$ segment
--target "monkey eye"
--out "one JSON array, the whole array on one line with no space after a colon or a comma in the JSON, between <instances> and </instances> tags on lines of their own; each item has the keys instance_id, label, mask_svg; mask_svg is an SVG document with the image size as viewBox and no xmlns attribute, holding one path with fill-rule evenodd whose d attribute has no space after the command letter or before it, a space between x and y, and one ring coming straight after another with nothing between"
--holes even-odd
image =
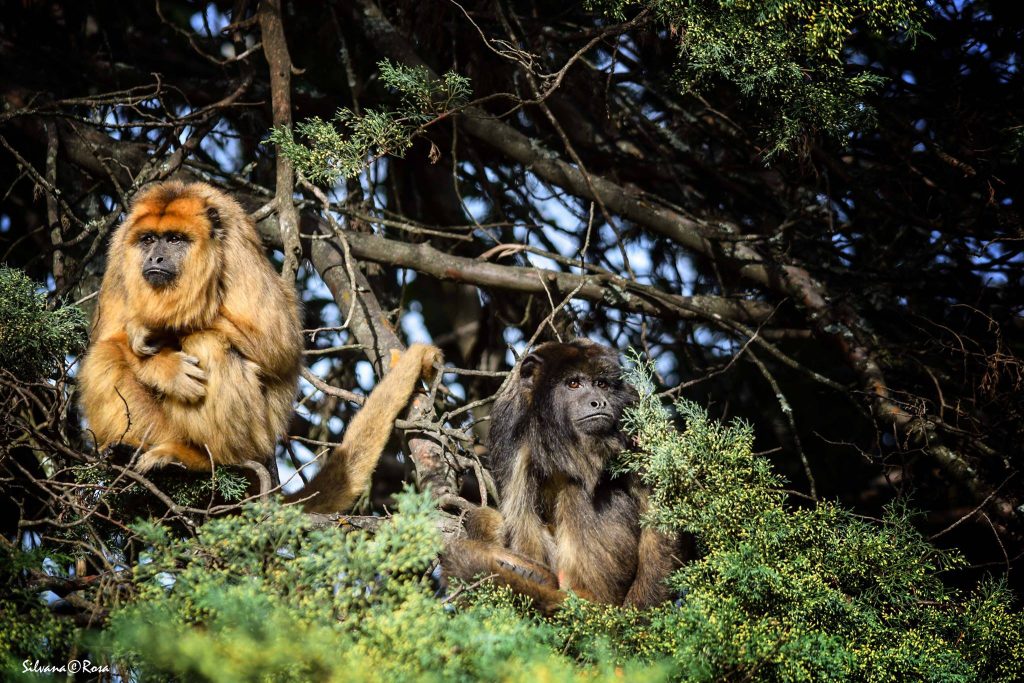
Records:
<instances>
[{"instance_id":1,"label":"monkey eye","mask_svg":"<svg viewBox=\"0 0 1024 683\"><path fill-rule=\"evenodd\" d=\"M581 384L580 380L577 378L570 378L566 383L567 387L571 389L576 389L580 388Z\"/></svg>"},{"instance_id":2,"label":"monkey eye","mask_svg":"<svg viewBox=\"0 0 1024 683\"><path fill-rule=\"evenodd\" d=\"M594 387L601 389L605 389L609 386L607 381L603 379L598 379L594 381Z\"/></svg>"},{"instance_id":3,"label":"monkey eye","mask_svg":"<svg viewBox=\"0 0 1024 683\"><path fill-rule=\"evenodd\" d=\"M166 238L169 243L178 243L183 241L183 236L177 233L169 233Z\"/></svg>"},{"instance_id":4,"label":"monkey eye","mask_svg":"<svg viewBox=\"0 0 1024 683\"><path fill-rule=\"evenodd\" d=\"M144 233L139 239L140 244L148 245L152 244L155 240L155 236L151 233Z\"/></svg>"}]
</instances>

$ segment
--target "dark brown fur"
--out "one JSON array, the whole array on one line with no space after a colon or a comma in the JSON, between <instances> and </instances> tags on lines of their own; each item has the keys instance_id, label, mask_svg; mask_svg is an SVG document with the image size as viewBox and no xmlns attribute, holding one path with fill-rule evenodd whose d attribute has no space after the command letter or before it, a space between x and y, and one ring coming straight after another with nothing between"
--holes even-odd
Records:
<instances>
[{"instance_id":1,"label":"dark brown fur","mask_svg":"<svg viewBox=\"0 0 1024 683\"><path fill-rule=\"evenodd\" d=\"M492 510L476 510L466 522L470 541L457 541L447 548L444 560L447 574L465 579L477 573L491 573L500 581L530 596L542 611L556 610L568 589L585 598L602 603L645 607L660 603L669 597L664 580L677 564L677 539L640 526L639 519L647 504L647 492L633 475L611 476L608 461L629 445L618 424L624 408L636 399L633 388L622 382L617 354L611 349L582 338L567 344L546 342L528 356L493 409L491 429L491 464L501 495L500 515Z\"/></svg>"}]
</instances>

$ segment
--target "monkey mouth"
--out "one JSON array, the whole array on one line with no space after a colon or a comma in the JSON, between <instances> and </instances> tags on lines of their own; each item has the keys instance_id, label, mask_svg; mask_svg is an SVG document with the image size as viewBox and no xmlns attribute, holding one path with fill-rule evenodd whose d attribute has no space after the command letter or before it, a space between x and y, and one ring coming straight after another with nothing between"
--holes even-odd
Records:
<instances>
[{"instance_id":1,"label":"monkey mouth","mask_svg":"<svg viewBox=\"0 0 1024 683\"><path fill-rule=\"evenodd\" d=\"M174 279L175 274L168 270L157 268L150 268L143 271L143 276L147 283L155 287L160 288L169 284Z\"/></svg>"},{"instance_id":2,"label":"monkey mouth","mask_svg":"<svg viewBox=\"0 0 1024 683\"><path fill-rule=\"evenodd\" d=\"M583 423L587 423L595 421L601 421L610 423L615 421L615 417L609 413L595 413L579 418L576 422Z\"/></svg>"}]
</instances>

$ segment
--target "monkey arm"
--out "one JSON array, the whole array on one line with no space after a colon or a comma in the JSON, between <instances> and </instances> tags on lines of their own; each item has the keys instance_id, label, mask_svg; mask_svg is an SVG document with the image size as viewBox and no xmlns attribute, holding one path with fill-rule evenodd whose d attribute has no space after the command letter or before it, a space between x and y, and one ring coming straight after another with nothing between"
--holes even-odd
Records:
<instances>
[{"instance_id":1,"label":"monkey arm","mask_svg":"<svg viewBox=\"0 0 1024 683\"><path fill-rule=\"evenodd\" d=\"M138 446L151 432L164 429L162 414L149 389L136 380L127 360L131 353L125 341L108 337L93 344L83 360L77 379L84 412L98 447L102 449L118 441Z\"/></svg>"},{"instance_id":2,"label":"monkey arm","mask_svg":"<svg viewBox=\"0 0 1024 683\"><path fill-rule=\"evenodd\" d=\"M304 501L306 511L325 513L347 511L366 487L387 442L399 413L408 402L421 378L430 380L434 374L433 364L442 360L441 352L432 345L413 344L393 362L393 367L374 388L362 407L351 420L345 433L341 445L332 452L319 473L303 490L286 497L287 502Z\"/></svg>"},{"instance_id":3,"label":"monkey arm","mask_svg":"<svg viewBox=\"0 0 1024 683\"><path fill-rule=\"evenodd\" d=\"M100 314L94 330L95 348L89 355L107 359L105 366L109 370L113 367L124 368L131 372L139 383L170 397L189 403L201 400L205 395L206 372L200 368L196 357L168 348L161 348L162 343L153 336L153 332L143 325L126 318L124 306L119 298L108 296L100 302Z\"/></svg>"},{"instance_id":4,"label":"monkey arm","mask_svg":"<svg viewBox=\"0 0 1024 683\"><path fill-rule=\"evenodd\" d=\"M298 356L292 350L303 346L299 335L299 324L297 320L287 319L284 307L275 315L261 315L256 318L249 318L230 309L226 306L221 306L219 315L211 328L224 336L230 346L235 349L245 358L257 364L265 375L292 381L298 370ZM294 344L283 344L282 340L294 338Z\"/></svg>"},{"instance_id":5,"label":"monkey arm","mask_svg":"<svg viewBox=\"0 0 1024 683\"><path fill-rule=\"evenodd\" d=\"M464 524L468 539L499 545L502 543L501 530L503 519L501 513L494 509L484 506L478 506L469 510L464 517Z\"/></svg>"}]
</instances>

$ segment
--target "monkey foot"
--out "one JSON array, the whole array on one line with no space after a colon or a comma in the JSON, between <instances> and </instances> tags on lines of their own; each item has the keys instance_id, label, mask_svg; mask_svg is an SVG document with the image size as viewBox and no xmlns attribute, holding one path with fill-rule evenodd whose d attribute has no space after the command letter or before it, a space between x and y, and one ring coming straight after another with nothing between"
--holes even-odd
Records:
<instances>
[{"instance_id":1,"label":"monkey foot","mask_svg":"<svg viewBox=\"0 0 1024 683\"><path fill-rule=\"evenodd\" d=\"M191 470L210 471L211 467L210 457L194 448L183 444L164 444L155 447L144 453L140 457L134 468L138 472L143 473L170 465L174 465Z\"/></svg>"}]
</instances>

